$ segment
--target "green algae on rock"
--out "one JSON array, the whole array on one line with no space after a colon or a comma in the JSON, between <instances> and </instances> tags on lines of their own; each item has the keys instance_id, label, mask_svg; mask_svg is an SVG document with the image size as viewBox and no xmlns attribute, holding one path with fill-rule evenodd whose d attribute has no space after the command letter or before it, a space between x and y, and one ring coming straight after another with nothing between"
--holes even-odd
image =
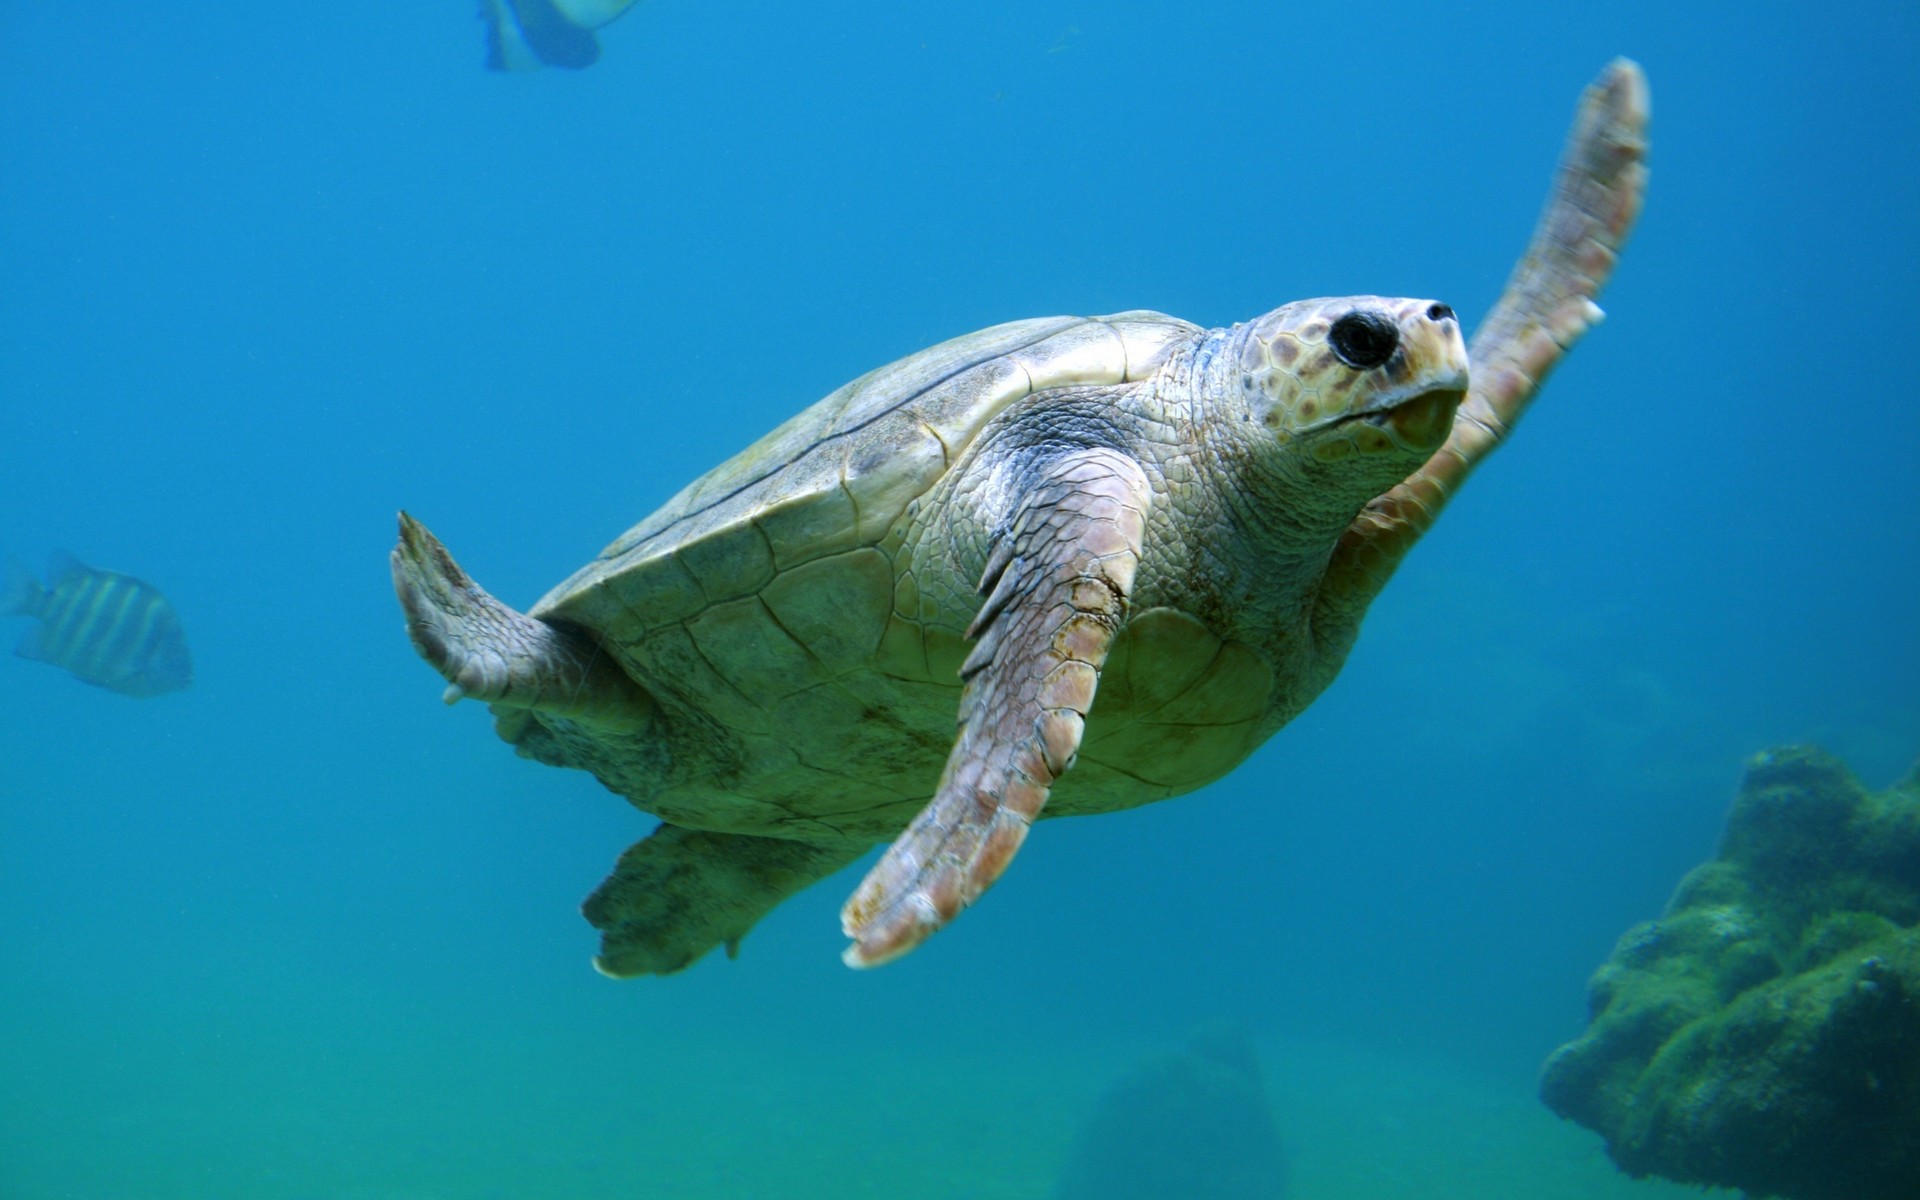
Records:
<instances>
[{"instance_id":1,"label":"green algae on rock","mask_svg":"<svg viewBox=\"0 0 1920 1200\"><path fill-rule=\"evenodd\" d=\"M1612 1160L1625 1172L1803 1200L1913 1200L1920 1175L1920 768L1884 793L1869 793L1840 761L1816 749L1792 746L1756 755L1728 819L1718 856L1684 877L1661 919L1630 928L1590 983L1590 1026L1585 1035L1555 1052L1542 1072L1541 1097L1555 1112L1603 1134Z\"/></svg>"}]
</instances>

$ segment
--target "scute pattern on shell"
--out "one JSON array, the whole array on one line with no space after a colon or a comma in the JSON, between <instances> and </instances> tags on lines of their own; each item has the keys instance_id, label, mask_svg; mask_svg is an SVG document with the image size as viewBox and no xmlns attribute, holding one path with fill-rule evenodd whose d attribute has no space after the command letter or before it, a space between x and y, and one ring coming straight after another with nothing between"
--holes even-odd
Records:
<instances>
[{"instance_id":1,"label":"scute pattern on shell","mask_svg":"<svg viewBox=\"0 0 1920 1200\"><path fill-rule=\"evenodd\" d=\"M942 343L858 378L777 427L746 450L697 480L542 599L530 615L571 621L623 643L733 598L757 593L785 572L817 559L874 543L939 478L993 416L1033 391L1079 384L1113 384L1148 375L1171 346L1202 332L1191 323L1155 312L1135 311L1096 318L1058 317L1009 322Z\"/></svg>"},{"instance_id":2,"label":"scute pattern on shell","mask_svg":"<svg viewBox=\"0 0 1920 1200\"><path fill-rule=\"evenodd\" d=\"M1621 61L1588 90L1535 237L1470 352L1451 308L1427 299L1350 296L1294 301L1242 326L1210 331L1155 313L1015 322L950 341L854 381L691 486L524 614L484 591L424 527L404 514L390 565L413 645L451 685L446 696L490 702L500 735L527 758L588 772L665 824L628 851L585 909L603 935L600 969L614 975L670 972L740 938L787 896L893 839L841 916L853 965L876 965L908 951L993 884L1037 817L1111 812L1186 792L1224 774L1315 700L1340 671L1370 603L1471 472L1507 438L1553 367L1601 314L1594 303L1640 204L1647 109L1644 80ZM1337 322L1357 313L1394 322L1397 354L1363 381L1323 344Z\"/></svg>"}]
</instances>

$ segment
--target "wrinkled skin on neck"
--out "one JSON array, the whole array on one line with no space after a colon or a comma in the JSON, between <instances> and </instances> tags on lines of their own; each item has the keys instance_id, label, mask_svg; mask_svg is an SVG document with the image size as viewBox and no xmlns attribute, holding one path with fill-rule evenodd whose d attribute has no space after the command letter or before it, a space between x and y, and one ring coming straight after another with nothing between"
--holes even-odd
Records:
<instances>
[{"instance_id":1,"label":"wrinkled skin on neck","mask_svg":"<svg viewBox=\"0 0 1920 1200\"><path fill-rule=\"evenodd\" d=\"M1356 297L1291 303L1248 323L1209 333L1178 353L1152 382L1119 403L1141 414L1139 447L1160 467L1153 528L1143 560L1136 606L1170 604L1198 614L1222 635L1269 642L1276 630L1293 639L1338 538L1367 503L1411 475L1444 441L1467 384L1466 353L1452 311L1429 301ZM1387 317L1400 335L1391 355L1375 367L1359 369L1343 361L1329 343L1329 332L1341 318L1357 312Z\"/></svg>"},{"instance_id":2,"label":"wrinkled skin on neck","mask_svg":"<svg viewBox=\"0 0 1920 1200\"><path fill-rule=\"evenodd\" d=\"M1097 447L1123 453L1141 465L1150 491L1145 535L1125 623L1112 650L1117 669L1103 674L1079 767L1061 779L1048 813L1109 810L1176 794L1224 774L1316 697L1338 671L1348 638L1325 654L1312 622L1327 563L1344 530L1368 502L1409 476L1443 442L1467 382L1465 349L1451 311L1430 302L1361 297L1290 304L1247 324L1193 335L1137 383L1037 392L996 417L900 530L900 555L923 598L937 591L939 615L929 624L928 669L932 678L954 678L968 645L963 634L981 602L976 583L1024 497L1061 457ZM1355 311L1377 315L1399 334L1390 355L1363 369L1342 360L1329 341L1337 321ZM1140 733L1143 721L1167 731L1167 747ZM1168 680L1196 680L1170 699L1161 685Z\"/></svg>"}]
</instances>

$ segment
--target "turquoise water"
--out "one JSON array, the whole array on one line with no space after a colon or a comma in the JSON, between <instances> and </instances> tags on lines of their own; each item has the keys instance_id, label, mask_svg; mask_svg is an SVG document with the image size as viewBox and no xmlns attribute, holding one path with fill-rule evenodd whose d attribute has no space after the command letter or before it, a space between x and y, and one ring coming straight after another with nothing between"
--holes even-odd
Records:
<instances>
[{"instance_id":1,"label":"turquoise water","mask_svg":"<svg viewBox=\"0 0 1920 1200\"><path fill-rule=\"evenodd\" d=\"M1301 1197L1653 1197L1531 1098L1538 1061L1582 1027L1585 976L1712 846L1744 756L1776 741L1819 740L1881 786L1920 753L1914 312L1920 308L1919 9L1910 3L1833 6L1252 5L751 5L652 0L604 31L605 59L583 74L488 75L468 5L146 6L135 13L0 1L0 549L36 567L55 548L159 584L180 610L197 658L193 690L144 703L94 690L38 663L0 660L0 1198L451 1200L537 1196L1043 1198L1081 1119L1112 1078L1218 1015L1256 1030ZM675 977L611 983L586 966L596 940L574 906L650 822L587 777L516 760L474 705L448 710L403 636L384 564L398 507L422 516L499 596L523 606L701 471L845 379L942 338L1012 317L1150 307L1220 325L1302 296L1362 292L1444 297L1471 323L1491 302L1531 227L1578 90L1615 53L1641 60L1654 88L1653 188L1597 329L1383 597L1339 683L1235 775L1200 794L1128 814L1042 825L993 896L906 961L866 974L841 967L836 913L852 871L778 909L742 947Z\"/></svg>"}]
</instances>

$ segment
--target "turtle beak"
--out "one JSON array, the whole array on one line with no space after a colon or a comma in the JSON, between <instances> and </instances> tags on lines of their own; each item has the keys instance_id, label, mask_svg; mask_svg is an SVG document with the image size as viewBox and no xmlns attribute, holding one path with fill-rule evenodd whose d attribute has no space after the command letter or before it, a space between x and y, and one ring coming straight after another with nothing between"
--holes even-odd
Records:
<instances>
[{"instance_id":1,"label":"turtle beak","mask_svg":"<svg viewBox=\"0 0 1920 1200\"><path fill-rule=\"evenodd\" d=\"M1364 417L1384 430L1404 449L1426 453L1438 449L1449 435L1455 414L1466 395L1464 372L1457 386L1444 386L1420 392L1410 397L1367 412Z\"/></svg>"},{"instance_id":2,"label":"turtle beak","mask_svg":"<svg viewBox=\"0 0 1920 1200\"><path fill-rule=\"evenodd\" d=\"M1400 365L1411 377L1384 391L1368 406L1363 416L1385 432L1401 449L1426 454L1436 450L1448 437L1456 411L1464 399L1469 385L1469 360L1457 319L1451 307L1443 304L1414 302L1412 310L1401 317L1401 343L1406 356L1386 365L1389 372Z\"/></svg>"}]
</instances>

